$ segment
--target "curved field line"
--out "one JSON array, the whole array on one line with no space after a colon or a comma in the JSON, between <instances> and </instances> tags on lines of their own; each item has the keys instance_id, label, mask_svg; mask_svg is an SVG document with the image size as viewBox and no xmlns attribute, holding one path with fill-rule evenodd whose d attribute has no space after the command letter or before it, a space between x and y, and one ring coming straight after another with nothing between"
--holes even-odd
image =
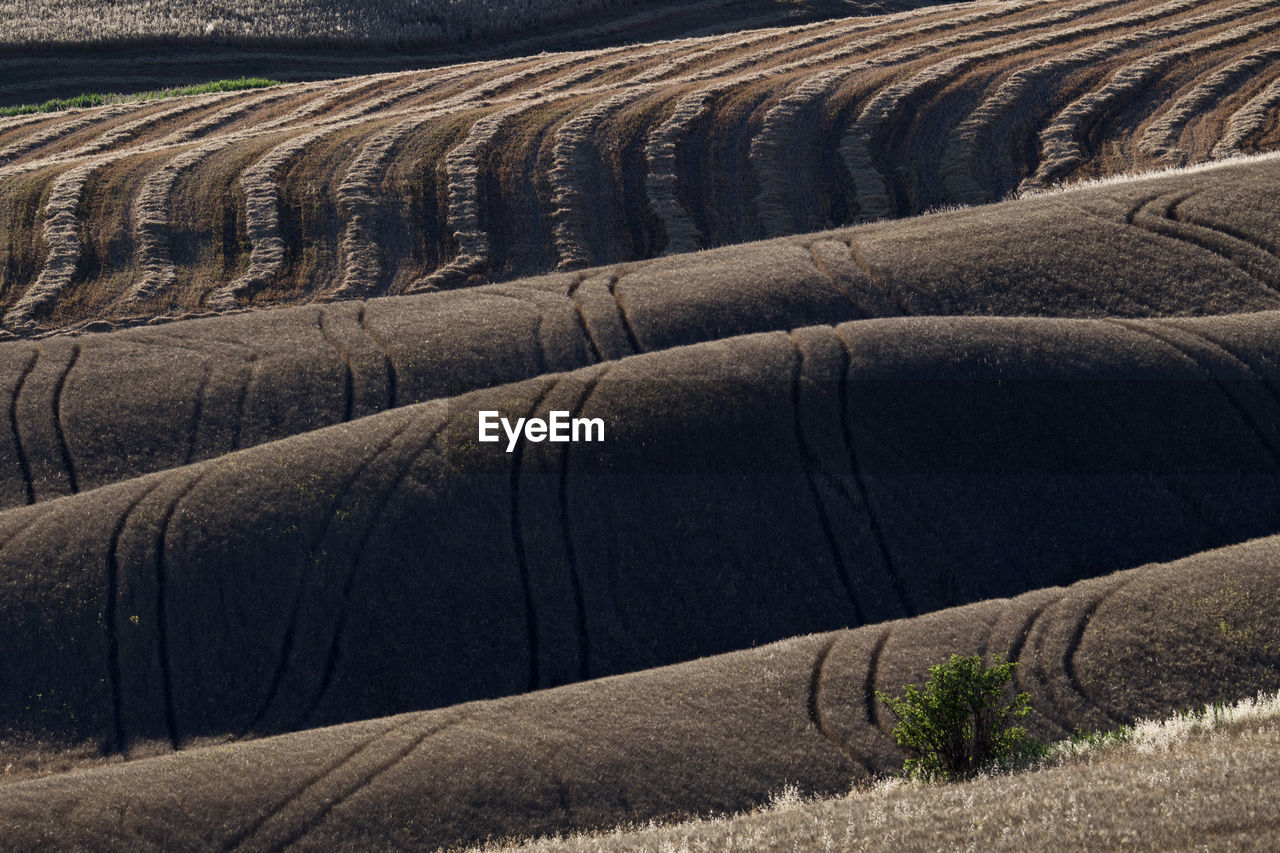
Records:
<instances>
[{"instance_id":1,"label":"curved field line","mask_svg":"<svg viewBox=\"0 0 1280 853\"><path fill-rule=\"evenodd\" d=\"M116 126L66 155L69 158L93 155L131 140L140 133L152 127L181 116L239 96L240 92L230 92L182 98L180 103L168 109L150 113L139 118Z\"/></svg>"},{"instance_id":2,"label":"curved field line","mask_svg":"<svg viewBox=\"0 0 1280 853\"><path fill-rule=\"evenodd\" d=\"M341 651L348 615L347 605L358 576L363 555L391 501L420 457L435 445L440 433L447 424L447 419L441 418L415 449L406 452L404 462L381 490L374 502L374 509L352 553L339 601L340 605L327 651L324 669L314 697L286 729L292 731L305 727L317 711L332 685ZM406 428L415 425L416 418L411 418Z\"/></svg>"},{"instance_id":3,"label":"curved field line","mask_svg":"<svg viewBox=\"0 0 1280 853\"><path fill-rule=\"evenodd\" d=\"M142 109L146 105L141 103L131 103L104 107L93 108L41 131L21 138L0 150L0 166L4 166L23 155L66 136L112 118Z\"/></svg>"},{"instance_id":4,"label":"curved field line","mask_svg":"<svg viewBox=\"0 0 1280 853\"><path fill-rule=\"evenodd\" d=\"M410 725L414 720L405 719L389 728L370 736L343 753L292 791L269 811L251 822L242 830L230 836L220 847L223 852L245 847L262 833L263 827L275 817L283 812L313 789L389 735Z\"/></svg>"},{"instance_id":5,"label":"curved field line","mask_svg":"<svg viewBox=\"0 0 1280 853\"><path fill-rule=\"evenodd\" d=\"M280 190L277 183L278 176L306 149L325 137L352 126L369 114L433 85L433 78L427 78L373 99L362 101L310 131L296 136L278 145L244 171L238 181L245 196L245 227L251 246L248 271L206 297L205 304L213 310L227 310L237 307L240 300L248 297L275 278L283 268L286 252L280 220ZM371 85L365 78L360 84L347 87L343 92ZM301 112L316 107L318 99Z\"/></svg>"},{"instance_id":6,"label":"curved field line","mask_svg":"<svg viewBox=\"0 0 1280 853\"><path fill-rule=\"evenodd\" d=\"M13 436L16 458L23 480L27 504L34 504L36 500L30 464L22 439L17 414L18 401L27 379L34 369L39 358L40 349L38 345L32 349L29 358L20 372L9 403L9 426Z\"/></svg>"},{"instance_id":7,"label":"curved field line","mask_svg":"<svg viewBox=\"0 0 1280 853\"><path fill-rule=\"evenodd\" d=\"M1186 152L1177 146L1181 132L1193 117L1217 106L1255 72L1280 59L1280 45L1258 50L1224 64L1176 101L1169 110L1145 129L1137 148L1148 156L1169 160L1180 165L1186 162Z\"/></svg>"},{"instance_id":8,"label":"curved field line","mask_svg":"<svg viewBox=\"0 0 1280 853\"><path fill-rule=\"evenodd\" d=\"M1016 690L1031 693L1034 689L1035 693L1043 696L1053 708L1034 708L1042 718L1066 734L1070 734L1070 729L1061 722L1065 716L1061 707L1053 695L1048 682L1039 667L1039 654L1032 658L1030 670L1025 664L1023 652L1027 643L1044 613L1050 608L1062 602L1062 595L1035 605L1022 624L1006 656L1006 660L1020 664L1013 669L1013 682ZM1028 683L1034 675L1034 683ZM1048 713L1056 708L1057 713Z\"/></svg>"},{"instance_id":9,"label":"curved field line","mask_svg":"<svg viewBox=\"0 0 1280 853\"><path fill-rule=\"evenodd\" d=\"M1193 43L1161 51L1131 64L1114 73L1103 86L1069 103L1039 135L1040 162L1034 174L1025 179L1020 186L1021 191L1043 188L1058 182L1087 158L1082 142L1085 128L1171 66L1211 50L1237 45L1280 27L1280 17L1268 20L1251 22ZM1183 23L1199 28L1227 22L1235 18L1275 9L1274 0L1251 0L1215 12L1197 16ZM1179 33L1162 33L1162 27L1152 32L1164 38Z\"/></svg>"},{"instance_id":10,"label":"curved field line","mask_svg":"<svg viewBox=\"0 0 1280 853\"><path fill-rule=\"evenodd\" d=\"M890 183L876 166L873 152L888 126L918 98L943 87L979 65L1007 59L1026 52L1060 45L1113 28L1115 19L1084 24L1074 23L1077 18L1116 5L1108 0L1094 1L1070 7L1025 23L997 25L975 34L985 39L1003 39L995 45L945 59L903 80L896 80L876 93L864 106L841 139L839 150L841 159L853 182L856 208L855 221L867 223L894 215ZM1030 36L1021 36L1030 28L1029 24L1039 27L1063 27Z\"/></svg>"},{"instance_id":11,"label":"curved field line","mask_svg":"<svg viewBox=\"0 0 1280 853\"><path fill-rule=\"evenodd\" d=\"M181 734L178 723L174 698L172 662L168 647L167 608L167 588L169 572L166 555L169 528L181 502L195 490L210 470L207 465L188 480L169 504L157 526L154 539L156 582L156 595L157 653L160 670L164 717L171 747L175 752L181 748Z\"/></svg>"},{"instance_id":12,"label":"curved field line","mask_svg":"<svg viewBox=\"0 0 1280 853\"><path fill-rule=\"evenodd\" d=\"M1267 439L1265 431L1228 389L1227 385L1196 357L1194 353L1165 334L1162 334L1154 324L1116 319L1117 324L1143 335L1178 354L1195 366L1209 378L1228 405L1253 436L1263 450L1270 459L1274 468L1280 471L1280 450ZM1257 375L1248 365L1236 359L1250 373ZM1214 348L1230 357L1230 353L1215 344Z\"/></svg>"},{"instance_id":13,"label":"curved field line","mask_svg":"<svg viewBox=\"0 0 1280 853\"><path fill-rule=\"evenodd\" d=\"M368 84L363 79L359 84L341 87L337 93L320 97L282 116L249 130L211 138L201 145L175 155L145 180L134 202L135 262L139 271L138 280L121 299L123 305L152 299L176 281L177 273L169 253L169 199L179 178L206 158L236 143L293 123L321 110L314 105L321 100L326 107L334 99ZM175 144L187 141L231 122L257 109L285 98L308 94L321 84L309 84L236 104L172 134L164 143Z\"/></svg>"},{"instance_id":14,"label":"curved field line","mask_svg":"<svg viewBox=\"0 0 1280 853\"><path fill-rule=\"evenodd\" d=\"M314 828L320 825L333 809L347 801L358 792L366 788L381 776L407 759L428 740L454 724L455 720L446 720L436 725L428 727L415 735L402 747L393 754L356 778L353 784L347 785L334 796L322 798L318 808L309 818L293 828L284 838L271 840L266 849L289 849L308 834ZM306 791L301 791L295 801L299 801ZM241 846L247 845L254 839L250 837ZM406 724L414 722L412 717Z\"/></svg>"},{"instance_id":15,"label":"curved field line","mask_svg":"<svg viewBox=\"0 0 1280 853\"><path fill-rule=\"evenodd\" d=\"M589 354L592 364L599 363L604 360L599 344L588 323L581 303L577 295L578 290L587 279L585 275L577 275L566 290L566 296L572 303L578 325L588 349Z\"/></svg>"},{"instance_id":16,"label":"curved field line","mask_svg":"<svg viewBox=\"0 0 1280 853\"><path fill-rule=\"evenodd\" d=\"M536 690L543 686L541 676L539 630L533 587L533 582L526 551L520 509L520 481L526 442L518 441L512 459L510 478L510 530L514 555L525 607L526 637L529 648L529 690ZM558 381L550 381L538 395L525 412L524 417L532 417L545 400L552 394L558 385Z\"/></svg>"},{"instance_id":17,"label":"curved field line","mask_svg":"<svg viewBox=\"0 0 1280 853\"><path fill-rule=\"evenodd\" d=\"M815 657L811 670L806 701L807 715L811 723L823 737L833 745L850 763L871 775L871 770L863 760L859 758L852 748L824 718L821 709L821 690L825 664L840 637L833 637L821 646Z\"/></svg>"},{"instance_id":18,"label":"curved field line","mask_svg":"<svg viewBox=\"0 0 1280 853\"><path fill-rule=\"evenodd\" d=\"M980 30L964 30L902 47L885 55L825 69L800 81L765 114L760 133L751 142L750 157L760 190L755 201L767 236L778 236L795 231L786 204L792 192L793 168L790 163L794 139L804 133L803 126L844 81L867 69L903 63L924 57L938 50L989 38L1015 34L1034 28L1068 22L1078 15L1121 4L1129 0L1098 0L1027 20ZM1038 9L1042 4L1024 3L991 12L978 12L950 20L952 27L929 23L905 30L899 35L926 35L939 30L1002 19L1020 12ZM865 40L857 46L859 54L893 40L884 37ZM870 161L862 163L855 152L849 152L846 161L856 163L860 169L869 168ZM816 58L825 61L842 58L844 50ZM874 195L874 187L868 183L865 192ZM861 172L853 174L856 186Z\"/></svg>"},{"instance_id":19,"label":"curved field line","mask_svg":"<svg viewBox=\"0 0 1280 853\"><path fill-rule=\"evenodd\" d=\"M473 124L465 140L447 153L444 166L448 177L448 204L447 223L457 247L457 253L452 260L415 281L406 292L413 293L451 288L463 283L468 276L481 272L490 260L490 245L488 236L480 220L480 157L506 121L544 102L513 105L487 114Z\"/></svg>"},{"instance_id":20,"label":"curved field line","mask_svg":"<svg viewBox=\"0 0 1280 853\"><path fill-rule=\"evenodd\" d=\"M43 232L48 252L36 282L28 289L2 320L10 329L29 330L35 327L35 315L52 303L71 282L82 253L78 209L85 186L98 169L140 153L164 147L168 139L152 145L100 154L96 152L125 140L144 128L220 100L220 96L145 116L114 129L74 152L17 167L25 172L55 163L88 157L88 161L68 169L54 182L46 205ZM125 300L152 295L172 281L172 267L157 259L161 241L158 219L165 206L164 202L178 172L172 168L162 168L159 181L144 185L138 204L145 204L138 219L143 276ZM189 152L176 159L180 166L187 167L200 159ZM231 141L217 145L215 151Z\"/></svg>"},{"instance_id":21,"label":"curved field line","mask_svg":"<svg viewBox=\"0 0 1280 853\"><path fill-rule=\"evenodd\" d=\"M105 751L119 753L127 757L129 752L129 735L124 722L122 684L122 671L120 661L117 615L119 588L119 548L120 540L134 512L164 481L157 477L151 484L131 500L119 517L110 537L107 550L106 581L106 597L103 608L103 617L107 638L108 655L107 666L107 679L112 709L112 734Z\"/></svg>"},{"instance_id":22,"label":"curved field line","mask_svg":"<svg viewBox=\"0 0 1280 853\"><path fill-rule=\"evenodd\" d=\"M774 76L833 62L881 48L896 41L1006 16L1042 5L1038 0L1021 3L854 39L818 54L779 65L765 66L764 60L808 46L860 33L866 27L851 27L824 38L812 38L805 44L787 44L756 52L698 75L695 79L722 78L730 72L751 68L747 73L723 79L687 94L680 99L667 119L648 133L645 147L646 183L650 211L661 223L667 238L666 255L699 249L700 233L679 198L679 181L676 163L679 144L692 132L693 125L709 114L716 99L737 88ZM921 56L936 48L940 41L932 41L904 48L889 57L855 63L837 73L840 78L876 64L891 64L909 57ZM948 37L962 41L973 37L968 33ZM1103 3L1118 3L1126 0L1094 0ZM760 151L767 151L768 141Z\"/></svg>"},{"instance_id":23,"label":"curved field line","mask_svg":"<svg viewBox=\"0 0 1280 853\"><path fill-rule=\"evenodd\" d=\"M376 225L383 200L378 180L386 170L401 142L415 131L442 118L462 111L532 78L581 64L581 54L571 54L552 59L500 76L432 105L424 112L413 114L370 138L361 148L349 167L336 191L337 205L345 218L340 244L341 281L325 298L356 298L370 295L375 290L382 271L381 253L376 243ZM552 82L553 91L564 91L584 76L599 72L599 68L593 65Z\"/></svg>"},{"instance_id":24,"label":"curved field line","mask_svg":"<svg viewBox=\"0 0 1280 853\"><path fill-rule=\"evenodd\" d=\"M1178 207L1194 194L1184 192L1148 200L1129 213L1126 222L1156 236L1177 241L1211 253L1240 271L1265 288L1280 293L1280 259L1266 248L1219 229L1208 223L1185 221L1178 216ZM1161 206L1158 213L1153 213L1151 209L1158 201Z\"/></svg>"},{"instance_id":25,"label":"curved field line","mask_svg":"<svg viewBox=\"0 0 1280 853\"><path fill-rule=\"evenodd\" d=\"M876 731L885 732L886 727L881 717L879 705L876 694L880 663L884 648L891 635L892 629L888 624L880 634L875 642L869 657L868 666L863 686L864 702L864 707L868 724Z\"/></svg>"},{"instance_id":26,"label":"curved field line","mask_svg":"<svg viewBox=\"0 0 1280 853\"><path fill-rule=\"evenodd\" d=\"M1271 120L1270 115L1280 104L1280 77L1253 97L1230 117L1222 137L1213 149L1211 156L1215 159L1222 159L1243 151L1249 139L1263 130Z\"/></svg>"},{"instance_id":27,"label":"curved field line","mask_svg":"<svg viewBox=\"0 0 1280 853\"><path fill-rule=\"evenodd\" d=\"M329 318L329 314L322 309L317 312L317 327L324 341L343 362L343 397L341 423L349 422L353 415L355 395L355 375L350 352L335 339L330 332L326 322Z\"/></svg>"},{"instance_id":28,"label":"curved field line","mask_svg":"<svg viewBox=\"0 0 1280 853\"><path fill-rule=\"evenodd\" d=\"M1142 29L1107 39L1064 54L1052 56L1011 73L992 94L986 96L970 115L949 133L939 169L949 198L962 203L981 203L992 200L990 189L974 175L974 170L986 150L997 119L1033 97L1043 81L1081 67L1088 67L1112 56L1164 37L1182 34L1188 31L1186 21L1176 21L1150 29ZM1199 5L1197 0L1173 0L1162 5L1138 11L1094 25L1096 33L1115 28L1143 26L1169 16L1194 11Z\"/></svg>"},{"instance_id":29,"label":"curved field line","mask_svg":"<svg viewBox=\"0 0 1280 853\"><path fill-rule=\"evenodd\" d=\"M859 501L864 508L873 537L881 557L887 578L906 616L914 616L917 612L907 598L901 576L895 564L880 520L871 499L848 418L850 404L848 392L848 375L854 356L849 343L836 327L834 331L844 353L844 366L839 383L841 435Z\"/></svg>"},{"instance_id":30,"label":"curved field line","mask_svg":"<svg viewBox=\"0 0 1280 853\"><path fill-rule=\"evenodd\" d=\"M82 254L78 210L85 187L99 169L133 156L136 152L128 149L99 153L126 141L145 129L226 99L229 95L224 93L206 98L198 98L170 109L158 111L116 127L71 153L56 158L69 160L90 156L90 161L66 170L53 184L46 207L43 234L48 253L37 280L4 317L4 325L11 328L26 329L34 326L36 313L52 303L71 282Z\"/></svg>"},{"instance_id":31,"label":"curved field line","mask_svg":"<svg viewBox=\"0 0 1280 853\"><path fill-rule=\"evenodd\" d=\"M42 231L48 253L35 283L27 289L3 318L3 326L14 331L26 331L36 328L36 313L52 304L71 281L81 257L79 209L83 187L106 157L67 170L53 183L45 209L45 216Z\"/></svg>"},{"instance_id":32,"label":"curved field line","mask_svg":"<svg viewBox=\"0 0 1280 853\"><path fill-rule=\"evenodd\" d=\"M569 472L569 459L572 446L570 442L560 453L557 493L560 510L560 524L568 567L576 621L579 650L579 679L585 681L591 677L590 656L591 647L589 634L584 582L574 543L568 502ZM605 377L609 369L607 365L602 367L588 379L582 393L570 412L571 421L580 417L601 379Z\"/></svg>"},{"instance_id":33,"label":"curved field line","mask_svg":"<svg viewBox=\"0 0 1280 853\"><path fill-rule=\"evenodd\" d=\"M630 104L659 91L671 82L664 79L680 68L717 54L776 37L772 32L726 44L719 44L669 60L631 79L631 85L611 97L599 101L561 126L555 134L552 165L547 173L552 195L553 238L558 259L557 270L567 271L591 265L594 258L588 245L587 234L589 218L588 190L584 179L590 167L590 147L600 147L593 137L600 124Z\"/></svg>"},{"instance_id":34,"label":"curved field line","mask_svg":"<svg viewBox=\"0 0 1280 853\"><path fill-rule=\"evenodd\" d=\"M267 692L249 721L237 734L238 739L246 737L258 727L270 711L278 695L288 668L300 618L307 573L305 567L299 574L293 600L276 664L269 682ZM414 423L412 419L407 419L375 448L363 455L354 472L346 480L331 502L323 524L309 545L305 566L317 566L321 554L327 553L323 546L335 519L339 517L341 507L366 470L380 459L391 447Z\"/></svg>"},{"instance_id":35,"label":"curved field line","mask_svg":"<svg viewBox=\"0 0 1280 853\"><path fill-rule=\"evenodd\" d=\"M822 497L814 470L814 454L805 436L802 413L801 386L803 379L805 358L803 350L793 333L789 331L788 338L795 355L791 379L791 403L793 411L793 424L797 445L805 475L810 499L816 512L833 565L834 571L852 606L853 613L857 625L867 624L868 618L859 599L849 563L841 547L829 514ZM843 419L843 407L840 413Z\"/></svg>"},{"instance_id":36,"label":"curved field line","mask_svg":"<svg viewBox=\"0 0 1280 853\"><path fill-rule=\"evenodd\" d=\"M531 97L527 96L504 108L488 113L473 124L466 138L446 154L444 165L447 177L448 201L447 223L458 249L453 260L414 281L406 290L410 293L431 291L459 286L470 275L480 273L489 262L490 246L488 236L480 220L480 158L506 121L524 112L574 96L571 86L585 77L595 76L600 71L591 65L564 78L556 80L542 92ZM546 65L546 71L591 60L592 54L568 54Z\"/></svg>"},{"instance_id":37,"label":"curved field line","mask_svg":"<svg viewBox=\"0 0 1280 853\"><path fill-rule=\"evenodd\" d=\"M1063 671L1072 690L1088 704L1114 723L1127 722L1117 718L1090 696L1085 690L1079 678L1075 665L1075 659L1090 621L1105 600L1133 581L1131 577L1110 585L1089 604L1079 618L1064 653L1062 660Z\"/></svg>"}]
</instances>

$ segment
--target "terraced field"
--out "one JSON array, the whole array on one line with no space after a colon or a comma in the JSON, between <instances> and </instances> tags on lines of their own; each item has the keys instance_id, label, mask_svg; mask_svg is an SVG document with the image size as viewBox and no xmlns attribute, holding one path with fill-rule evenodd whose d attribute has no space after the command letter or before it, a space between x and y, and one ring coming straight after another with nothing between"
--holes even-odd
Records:
<instances>
[{"instance_id":1,"label":"terraced field","mask_svg":"<svg viewBox=\"0 0 1280 853\"><path fill-rule=\"evenodd\" d=\"M1033 700L1032 732L1047 739L1280 686L1280 206L1279 2L975 2L881 15L0 120L0 609L0 834L16 848L427 849L756 806L787 785L832 794L901 766L874 691L896 691L951 653L1007 653ZM600 419L603 442L480 441L479 412Z\"/></svg>"},{"instance_id":2,"label":"terraced field","mask_svg":"<svg viewBox=\"0 0 1280 853\"><path fill-rule=\"evenodd\" d=\"M7 234L0 271L0 325L16 337L110 321L138 324L156 317L447 289L919 213L943 205L980 203L1069 180L1162 165L1195 163L1275 146L1278 8L1268 2L1029 2L972 4L632 47L556 54L235 94L220 94L0 122L0 220Z\"/></svg>"}]
</instances>

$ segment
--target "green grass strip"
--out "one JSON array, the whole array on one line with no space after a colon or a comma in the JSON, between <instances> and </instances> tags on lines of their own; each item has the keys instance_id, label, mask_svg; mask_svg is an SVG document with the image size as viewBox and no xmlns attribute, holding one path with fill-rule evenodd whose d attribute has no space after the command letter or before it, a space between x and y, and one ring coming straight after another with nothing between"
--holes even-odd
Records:
<instances>
[{"instance_id":1,"label":"green grass strip","mask_svg":"<svg viewBox=\"0 0 1280 853\"><path fill-rule=\"evenodd\" d=\"M280 85L280 81L263 78L242 77L237 79L226 79L201 84L128 94L116 93L87 93L64 99L52 99L39 104L27 104L0 108L0 117L6 117L42 113L50 113L73 109L101 106L111 104L154 100L164 98L254 89Z\"/></svg>"}]
</instances>

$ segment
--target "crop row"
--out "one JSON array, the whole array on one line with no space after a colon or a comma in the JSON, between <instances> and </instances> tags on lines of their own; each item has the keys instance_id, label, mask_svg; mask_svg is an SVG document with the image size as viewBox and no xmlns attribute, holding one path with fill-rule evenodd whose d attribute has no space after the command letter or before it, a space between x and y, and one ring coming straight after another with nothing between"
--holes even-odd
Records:
<instances>
[{"instance_id":1,"label":"crop row","mask_svg":"<svg viewBox=\"0 0 1280 853\"><path fill-rule=\"evenodd\" d=\"M1030 0L1016 4L969 5L763 31L744 38L715 36L620 49L559 54L147 105L124 105L35 120L0 121L0 215L8 225L10 263L0 266L0 306L8 335L29 336L84 321L451 288L616 259L634 259L998 198L1014 190L1164 163L1172 150L1188 165L1266 146L1275 117L1274 37L1280 18L1267 0L1227 3Z\"/></svg>"}]
</instances>

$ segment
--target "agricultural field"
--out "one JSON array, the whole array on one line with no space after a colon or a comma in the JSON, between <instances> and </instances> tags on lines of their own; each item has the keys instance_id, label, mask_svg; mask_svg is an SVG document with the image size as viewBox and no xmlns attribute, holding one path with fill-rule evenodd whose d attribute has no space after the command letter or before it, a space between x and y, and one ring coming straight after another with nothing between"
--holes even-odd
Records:
<instances>
[{"instance_id":1,"label":"agricultural field","mask_svg":"<svg viewBox=\"0 0 1280 853\"><path fill-rule=\"evenodd\" d=\"M43 29L34 4L0 3L12 20L0 56L38 81L13 103L89 91L48 75L64 51L109 62L150 50L162 69L183 51L261 51L269 80L297 80L285 51L345 50L329 77L0 117L0 583L0 837L17 849L457 849L478 845L630 849L944 848L962 842L1031 849L1135 842L1135 849L1266 849L1274 842L1275 724L1005 778L871 795L904 761L877 691L895 694L952 654L1005 655L1032 701L1027 729L1045 743L1280 688L1280 1L976 0L951 5L711 2L680 17L661 3L506 4L510 26L481 4L452 4L440 34L401 27L426 4L251 3L226 30L204 26L219 4L172 4L172 17L131 31L140 2L85 18L87 3L53 3ZM484 420L555 420L600 428L561 442L527 431L485 439ZM648 42L587 34L644 18ZM1092 814L1128 790L1132 800L1100 820L1061 810L1069 802Z\"/></svg>"}]
</instances>

